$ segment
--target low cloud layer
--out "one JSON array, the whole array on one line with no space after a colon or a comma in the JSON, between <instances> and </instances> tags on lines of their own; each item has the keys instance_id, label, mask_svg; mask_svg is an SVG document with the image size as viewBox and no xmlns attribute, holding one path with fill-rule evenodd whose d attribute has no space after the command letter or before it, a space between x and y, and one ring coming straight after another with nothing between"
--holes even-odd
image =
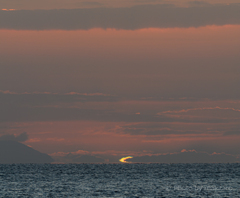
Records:
<instances>
[{"instance_id":1,"label":"low cloud layer","mask_svg":"<svg viewBox=\"0 0 240 198\"><path fill-rule=\"evenodd\" d=\"M50 30L54 29L71 30L76 30L81 29L86 30L94 28L101 28L106 29L108 28L132 30L146 28L172 28L177 27L181 28L198 27L212 25L240 24L240 4L221 5L221 4L201 6L194 6L186 8L182 7L177 7L173 5L166 4L164 5L144 5L127 8L104 8L82 9L71 9L49 10L24 10L8 11L0 10L0 18L5 20L0 20L0 28L3 29L30 30Z\"/></svg>"},{"instance_id":2,"label":"low cloud layer","mask_svg":"<svg viewBox=\"0 0 240 198\"><path fill-rule=\"evenodd\" d=\"M20 142L24 142L28 140L28 134L25 132L22 133L18 135L10 134L3 135L0 137L0 141L3 140L8 140Z\"/></svg>"},{"instance_id":3,"label":"low cloud layer","mask_svg":"<svg viewBox=\"0 0 240 198\"><path fill-rule=\"evenodd\" d=\"M131 154L131 158L126 159L125 163L129 162L138 163L235 163L239 161L239 159L237 156L224 153L219 153L213 152L215 153L210 154L206 152L199 152L195 150L190 150L182 149L182 151L173 153L163 154L153 154L149 153L144 155ZM95 152L90 152L80 150L76 152L64 153L55 153L51 155L55 160L56 162L73 163L94 163L115 162L119 162L120 159L124 157L124 155L119 155L119 153L115 153L95 154Z\"/></svg>"},{"instance_id":4,"label":"low cloud layer","mask_svg":"<svg viewBox=\"0 0 240 198\"><path fill-rule=\"evenodd\" d=\"M235 135L239 136L240 134L240 130L236 130L234 131L226 131L224 134L224 136L228 136Z\"/></svg>"},{"instance_id":5,"label":"low cloud layer","mask_svg":"<svg viewBox=\"0 0 240 198\"><path fill-rule=\"evenodd\" d=\"M202 132L197 129L193 128L184 129L172 128L172 126L157 126L153 123L194 123L217 124L226 124L239 122L240 112L239 108L226 107L208 107L179 109L179 107L176 109L174 100L169 104L168 111L158 111L161 109L167 109L163 106L166 102L162 101L155 101L157 107L152 108L151 101L144 101L138 100L134 106L134 102L126 101L122 98L115 96L100 94L85 94L71 93L65 94L43 93L27 93L21 94L4 92L0 92L0 97L1 101L0 108L0 123L9 122L57 121L81 121L86 120L90 121L113 122L150 122L150 125L128 125L121 127L120 132L122 132L133 135L147 135L188 134L197 134ZM198 102L192 102L187 106L198 105ZM178 105L186 105L186 101L178 102ZM231 105L233 103L223 103L224 106ZM229 131L224 129L223 131L217 131L222 133ZM203 103L199 101L199 104L204 105ZM209 135L212 132L208 131ZM231 129L232 131L236 129Z\"/></svg>"},{"instance_id":6,"label":"low cloud layer","mask_svg":"<svg viewBox=\"0 0 240 198\"><path fill-rule=\"evenodd\" d=\"M91 154L89 153L91 152L85 151L80 150L76 152L62 153L61 152L59 153L52 154L52 156L55 160L56 162L67 163L103 163L105 160L102 158L98 156L95 156Z\"/></svg>"},{"instance_id":7,"label":"low cloud layer","mask_svg":"<svg viewBox=\"0 0 240 198\"><path fill-rule=\"evenodd\" d=\"M183 149L182 152L178 153L169 154L163 155L156 155L148 156L150 155L135 157L129 159L126 161L133 162L139 162L152 163L150 162L159 163L234 163L239 161L239 159L232 155L230 155L223 153L216 153L210 154L203 152L198 152L194 150L186 151L188 150Z\"/></svg>"},{"instance_id":8,"label":"low cloud layer","mask_svg":"<svg viewBox=\"0 0 240 198\"><path fill-rule=\"evenodd\" d=\"M1 91L0 89L0 94L1 102L6 104L15 105L31 105L35 106L44 105L50 105L60 103L67 103L72 102L70 103L79 102L89 102L116 101L119 99L118 98L114 96L100 93L92 93L86 94L88 93L83 93L71 92L63 94L53 93L45 92L47 93L18 93L6 91Z\"/></svg>"}]
</instances>

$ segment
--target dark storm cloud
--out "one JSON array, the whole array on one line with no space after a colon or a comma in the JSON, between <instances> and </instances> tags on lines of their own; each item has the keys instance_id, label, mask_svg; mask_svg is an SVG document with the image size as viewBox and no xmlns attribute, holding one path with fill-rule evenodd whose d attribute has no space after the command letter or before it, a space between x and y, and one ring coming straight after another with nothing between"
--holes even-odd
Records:
<instances>
[{"instance_id":1,"label":"dark storm cloud","mask_svg":"<svg viewBox=\"0 0 240 198\"><path fill-rule=\"evenodd\" d=\"M144 5L127 8L104 8L82 9L70 9L48 10L27 10L5 11L0 11L0 28L3 29L30 30L48 30L55 29L72 30L83 29L85 30L93 28L110 28L131 30L145 28L168 28L179 27L181 28L196 27L211 25L240 24L240 4L221 5L221 4L202 6L192 6L188 8L181 7L177 7L173 5L166 4L164 5Z\"/></svg>"},{"instance_id":2,"label":"dark storm cloud","mask_svg":"<svg viewBox=\"0 0 240 198\"><path fill-rule=\"evenodd\" d=\"M24 141L28 140L28 134L25 132L22 133L18 135L9 134L3 135L0 137L0 140L8 140L20 142L26 142Z\"/></svg>"},{"instance_id":3,"label":"dark storm cloud","mask_svg":"<svg viewBox=\"0 0 240 198\"><path fill-rule=\"evenodd\" d=\"M132 162L139 162L166 163L233 163L238 161L238 157L237 159L235 156L222 153L220 154L209 154L204 152L188 151L187 152L183 152L171 154L163 155L154 155L150 156L146 155L145 156L133 157L132 159L128 159L127 161Z\"/></svg>"}]
</instances>

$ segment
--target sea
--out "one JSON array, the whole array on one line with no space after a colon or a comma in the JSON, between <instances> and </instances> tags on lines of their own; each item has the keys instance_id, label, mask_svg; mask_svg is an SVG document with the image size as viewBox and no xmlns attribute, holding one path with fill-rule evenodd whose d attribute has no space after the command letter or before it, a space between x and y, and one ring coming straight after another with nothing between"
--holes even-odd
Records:
<instances>
[{"instance_id":1,"label":"sea","mask_svg":"<svg viewBox=\"0 0 240 198\"><path fill-rule=\"evenodd\" d=\"M236 163L226 164L164 164L152 163L148 164L136 163L127 163L123 164L0 164L0 197L8 198L23 197L55 197L59 198L64 197L162 197L176 198L178 197L191 198L204 197L231 197L235 198L240 197L240 164Z\"/></svg>"}]
</instances>

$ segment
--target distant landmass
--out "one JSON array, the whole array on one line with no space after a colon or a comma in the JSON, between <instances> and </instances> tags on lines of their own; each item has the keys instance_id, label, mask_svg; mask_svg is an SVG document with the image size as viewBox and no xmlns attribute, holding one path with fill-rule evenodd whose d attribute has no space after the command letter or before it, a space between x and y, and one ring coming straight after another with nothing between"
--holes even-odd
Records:
<instances>
[{"instance_id":1,"label":"distant landmass","mask_svg":"<svg viewBox=\"0 0 240 198\"><path fill-rule=\"evenodd\" d=\"M155 155L149 156L147 155L143 156L139 156L127 159L126 161L128 162L147 163L153 162L154 163L235 163L239 162L239 159L232 155L221 153L217 154L217 153L210 154L203 152L198 152L194 150L190 151L186 151L184 148L185 151L178 153L169 154L163 155Z\"/></svg>"},{"instance_id":2,"label":"distant landmass","mask_svg":"<svg viewBox=\"0 0 240 198\"><path fill-rule=\"evenodd\" d=\"M49 155L42 153L17 141L7 140L0 140L0 164L22 163L50 163L54 161Z\"/></svg>"},{"instance_id":3,"label":"distant landmass","mask_svg":"<svg viewBox=\"0 0 240 198\"><path fill-rule=\"evenodd\" d=\"M97 156L87 155L75 155L70 153L64 156L53 156L53 157L56 162L63 163L104 163L104 159Z\"/></svg>"}]
</instances>

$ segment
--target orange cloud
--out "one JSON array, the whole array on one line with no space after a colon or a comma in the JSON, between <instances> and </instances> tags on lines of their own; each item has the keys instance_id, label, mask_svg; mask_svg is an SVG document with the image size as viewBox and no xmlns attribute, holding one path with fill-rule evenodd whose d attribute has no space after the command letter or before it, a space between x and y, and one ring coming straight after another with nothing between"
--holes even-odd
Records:
<instances>
[{"instance_id":1,"label":"orange cloud","mask_svg":"<svg viewBox=\"0 0 240 198\"><path fill-rule=\"evenodd\" d=\"M213 110L217 109L224 110L230 110L238 112L240 112L240 109L230 108L226 108L215 106L217 107L208 107L198 108L184 109L177 111L166 111L158 113L156 114L159 115L171 113L177 113L175 114L179 113L183 113L191 111L204 110Z\"/></svg>"},{"instance_id":2,"label":"orange cloud","mask_svg":"<svg viewBox=\"0 0 240 198\"><path fill-rule=\"evenodd\" d=\"M17 9L2 9L2 11L15 11Z\"/></svg>"}]
</instances>

